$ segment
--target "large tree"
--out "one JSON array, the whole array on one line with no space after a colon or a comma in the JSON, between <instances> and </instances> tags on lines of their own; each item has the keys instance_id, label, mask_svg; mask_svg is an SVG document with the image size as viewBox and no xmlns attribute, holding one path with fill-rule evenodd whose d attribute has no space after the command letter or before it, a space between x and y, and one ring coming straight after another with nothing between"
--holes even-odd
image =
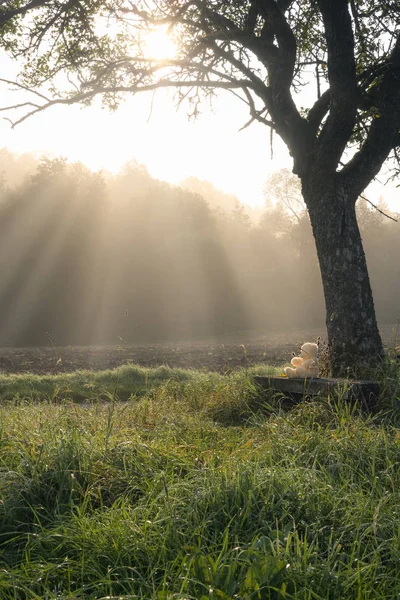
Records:
<instances>
[{"instance_id":1,"label":"large tree","mask_svg":"<svg viewBox=\"0 0 400 600\"><path fill-rule=\"evenodd\" d=\"M108 0L87 35L66 25L62 34L46 19L31 20L22 45L15 41L14 31L4 38L14 55L27 57L19 85L36 90L54 79L60 71L66 72L73 85L65 92L54 90L52 97L39 96L28 112L14 122L20 121L55 104L89 103L94 96L101 94L108 105L115 108L123 94L175 87L178 103L188 99L194 116L202 99L213 96L218 88L230 91L249 106L250 120L260 121L283 139L293 159L293 171L301 180L303 197L309 213L320 265L326 304L328 338L331 345L333 373L337 375L370 363L383 355L364 252L356 218L355 205L358 197L379 172L382 166L400 148L400 13L397 0L378 2L370 0L167 0L132 2L128 0ZM178 47L173 57L152 58L146 45L146 35L159 27L166 28ZM86 10L90 3L79 0L71 0L63 15ZM303 85L315 87L315 97L306 109L298 106L304 102ZM51 6L66 4L52 1ZM108 30L102 20L107 19Z\"/></svg>"}]
</instances>

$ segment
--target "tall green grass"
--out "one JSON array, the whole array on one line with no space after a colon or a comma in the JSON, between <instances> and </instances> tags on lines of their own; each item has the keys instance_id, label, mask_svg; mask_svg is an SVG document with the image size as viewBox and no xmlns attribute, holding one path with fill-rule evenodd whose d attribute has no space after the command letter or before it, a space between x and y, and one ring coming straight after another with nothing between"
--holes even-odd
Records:
<instances>
[{"instance_id":1,"label":"tall green grass","mask_svg":"<svg viewBox=\"0 0 400 600\"><path fill-rule=\"evenodd\" d=\"M136 395L143 395L165 383L174 382L190 382L195 385L209 382L226 381L223 376L213 373L162 366L157 368L147 368L134 365L125 365L115 369L97 372L89 371L76 371L71 373L54 375L16 374L6 375L0 375L0 404L9 400L16 401L41 401L53 402L70 400L74 402L108 400L112 397L116 399L124 400ZM279 368L261 365L244 371L248 374L272 375L281 372Z\"/></svg>"},{"instance_id":2,"label":"tall green grass","mask_svg":"<svg viewBox=\"0 0 400 600\"><path fill-rule=\"evenodd\" d=\"M400 534L400 437L395 409L400 399L395 387L391 397L381 399L382 412L371 417L337 397L304 402L283 410L279 397L258 395L250 377L262 368L225 376L185 371L126 368L107 374L82 373L58 378L1 378L3 403L0 407L0 594L1 600L154 599L380 599L399 598Z\"/></svg>"}]
</instances>

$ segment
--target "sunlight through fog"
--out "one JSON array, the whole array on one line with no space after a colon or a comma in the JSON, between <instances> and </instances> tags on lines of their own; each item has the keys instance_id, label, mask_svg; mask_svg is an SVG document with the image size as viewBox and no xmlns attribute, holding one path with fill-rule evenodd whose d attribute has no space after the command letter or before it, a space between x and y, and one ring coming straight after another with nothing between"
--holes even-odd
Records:
<instances>
[{"instance_id":1,"label":"sunlight through fog","mask_svg":"<svg viewBox=\"0 0 400 600\"><path fill-rule=\"evenodd\" d=\"M184 110L176 110L173 90L156 90L158 92L127 96L115 113L102 108L100 99L96 99L90 107L68 106L56 106L27 120L13 130L6 119L0 120L1 145L19 153L34 153L38 156L65 157L72 161L81 161L93 170L119 171L124 164L133 158L145 165L152 176L175 184L193 176L210 182L222 191L235 195L241 202L254 206L262 206L264 202L263 190L269 174L284 167L292 169L292 162L287 149L279 137L275 135L271 146L269 129L257 122L239 131L248 120L248 109L228 93L218 93L210 106L205 103L199 116L195 121L189 120ZM379 182L373 183L367 191L376 204L381 195L393 210L399 210L395 185L383 186L386 177L382 176ZM148 37L149 51L161 54L172 51L174 46L165 31L153 31ZM16 72L10 61L2 55L3 76L12 80ZM3 88L2 98L3 104L16 102L16 93ZM31 96L18 92L18 100L32 100Z\"/></svg>"}]
</instances>

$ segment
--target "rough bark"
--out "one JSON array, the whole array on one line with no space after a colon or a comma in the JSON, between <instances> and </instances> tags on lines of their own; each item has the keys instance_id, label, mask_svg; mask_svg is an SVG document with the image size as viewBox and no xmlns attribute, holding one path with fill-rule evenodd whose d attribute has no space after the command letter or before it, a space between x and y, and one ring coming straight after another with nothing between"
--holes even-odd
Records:
<instances>
[{"instance_id":1,"label":"rough bark","mask_svg":"<svg viewBox=\"0 0 400 600\"><path fill-rule=\"evenodd\" d=\"M329 112L325 123L316 141L316 146L313 161L318 169L324 169L328 172L337 167L352 133L356 117L358 96L354 50L355 46L351 19L349 13L347 0L317 0L323 20L327 47L328 61L329 99Z\"/></svg>"},{"instance_id":2,"label":"rough bark","mask_svg":"<svg viewBox=\"0 0 400 600\"><path fill-rule=\"evenodd\" d=\"M331 348L332 375L336 377L345 376L369 376L384 355L382 343L376 320L373 298L361 237L357 223L354 198L350 198L347 190L334 179L331 183L327 183L317 194L303 185L303 191L308 207L320 265L326 306L326 323L329 343Z\"/></svg>"}]
</instances>

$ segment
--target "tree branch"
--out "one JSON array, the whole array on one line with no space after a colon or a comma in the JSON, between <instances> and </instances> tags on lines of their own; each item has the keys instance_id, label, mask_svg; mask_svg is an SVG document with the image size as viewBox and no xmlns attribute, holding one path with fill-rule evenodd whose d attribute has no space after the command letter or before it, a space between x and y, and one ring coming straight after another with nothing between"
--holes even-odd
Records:
<instances>
[{"instance_id":1,"label":"tree branch","mask_svg":"<svg viewBox=\"0 0 400 600\"><path fill-rule=\"evenodd\" d=\"M229 62L253 81L252 88L265 103L275 125L277 131L289 148L295 160L295 171L300 172L302 168L300 164L311 148L308 122L301 116L292 98L290 90L293 78L296 56L296 39L279 5L273 0L256 0L251 4L247 16L250 20L250 28L240 29L231 19L214 11L198 0L195 3L199 10L203 9L203 15L207 20L200 23L191 23L195 27L203 31L205 35L202 41L215 53ZM222 49L218 42L236 42L254 54L267 69L269 81L268 86L230 52ZM257 36L250 29L258 15L264 20L261 36ZM283 0L279 3L284 11L292 2L288 0ZM276 37L278 45L273 43Z\"/></svg>"},{"instance_id":2,"label":"tree branch","mask_svg":"<svg viewBox=\"0 0 400 600\"><path fill-rule=\"evenodd\" d=\"M361 198L367 202L376 210L381 214L387 218L397 223L399 221L398 220L390 215L389 215L383 211L376 205L370 200L366 197L364 195L360 194L360 198Z\"/></svg>"},{"instance_id":3,"label":"tree branch","mask_svg":"<svg viewBox=\"0 0 400 600\"><path fill-rule=\"evenodd\" d=\"M13 17L26 14L28 12L32 9L41 7L47 4L49 4L50 0L31 0L31 2L17 8L6 11L2 11L0 8L0 27L2 26L12 19Z\"/></svg>"},{"instance_id":4,"label":"tree branch","mask_svg":"<svg viewBox=\"0 0 400 600\"><path fill-rule=\"evenodd\" d=\"M207 36L204 40L204 44L213 51L215 55L225 60L231 64L252 82L252 87L257 94L265 103L269 110L271 107L271 98L268 86L260 78L256 76L252 70L244 65L242 61L238 60L230 50L225 50Z\"/></svg>"},{"instance_id":5,"label":"tree branch","mask_svg":"<svg viewBox=\"0 0 400 600\"><path fill-rule=\"evenodd\" d=\"M293 0L277 0L277 4L278 8L283 12L281 13L285 13L288 9L293 3Z\"/></svg>"},{"instance_id":6,"label":"tree branch","mask_svg":"<svg viewBox=\"0 0 400 600\"><path fill-rule=\"evenodd\" d=\"M356 116L358 95L354 51L355 45L350 14L347 0L317 0L321 13L324 25L328 57L327 65L330 89L329 98L329 115L318 139L314 156L316 169L322 172L329 170L336 169L345 148L351 136ZM325 107L323 103L316 108ZM327 100L327 93L324 100Z\"/></svg>"},{"instance_id":7,"label":"tree branch","mask_svg":"<svg viewBox=\"0 0 400 600\"><path fill-rule=\"evenodd\" d=\"M12 81L7 79L1 78L0 77L0 82L2 82L16 87L34 94L41 98L47 102L49 102L50 98L42 94L36 90L34 90L25 85L22 84L16 81ZM0 109L3 110L5 109Z\"/></svg>"},{"instance_id":8,"label":"tree branch","mask_svg":"<svg viewBox=\"0 0 400 600\"><path fill-rule=\"evenodd\" d=\"M258 0L252 0L245 19L245 30L250 33L254 33L254 30L256 25L259 12L258 5Z\"/></svg>"},{"instance_id":9,"label":"tree branch","mask_svg":"<svg viewBox=\"0 0 400 600\"><path fill-rule=\"evenodd\" d=\"M255 106L254 101L248 89L243 87L243 91L247 99L247 103L250 109L251 119L243 126L238 130L241 131L249 126L256 120L271 128L271 129L275 129L275 124L270 120L262 116L263 112L266 112L267 108L262 109L261 111L257 111Z\"/></svg>"},{"instance_id":10,"label":"tree branch","mask_svg":"<svg viewBox=\"0 0 400 600\"><path fill-rule=\"evenodd\" d=\"M96 89L76 94L68 98L57 98L44 103L38 106L32 103L36 108L15 121L11 121L13 129L14 128L32 116L56 105L69 105L91 101L94 97L101 94L136 93L152 91L162 88L197 87L202 88L216 88L228 90L243 89L247 87L251 87L251 82L246 80L224 81L201 81L196 79L183 81L160 80L152 84L143 85L117 86L98 86ZM1 108L2 111L16 109L19 105L14 105Z\"/></svg>"},{"instance_id":11,"label":"tree branch","mask_svg":"<svg viewBox=\"0 0 400 600\"><path fill-rule=\"evenodd\" d=\"M296 57L296 39L282 11L274 0L263 0L260 4L260 13L264 19L264 24L261 37L264 42L265 52L261 54L261 58L264 58L271 80L275 80L276 84L279 77L281 87L289 89L292 83ZM274 37L276 37L278 48L273 43ZM272 81L270 85L275 85Z\"/></svg>"},{"instance_id":12,"label":"tree branch","mask_svg":"<svg viewBox=\"0 0 400 600\"><path fill-rule=\"evenodd\" d=\"M248 46L267 69L269 78L270 97L267 106L277 132L282 138L288 147L294 159L294 172L299 173L304 169L303 160L311 150L311 139L309 126L306 120L302 118L294 102L290 91L293 80L297 48L296 39L284 15L284 11L290 5L289 1L282 0L279 6L274 0L259 0L258 5L260 15L264 21L260 38L255 38L256 42L252 41ZM277 45L273 42L276 37Z\"/></svg>"},{"instance_id":13,"label":"tree branch","mask_svg":"<svg viewBox=\"0 0 400 600\"><path fill-rule=\"evenodd\" d=\"M307 120L309 122L313 135L317 135L316 134L319 128L323 119L327 113L329 109L331 98L331 94L330 89L326 89L311 108L308 113Z\"/></svg>"},{"instance_id":14,"label":"tree branch","mask_svg":"<svg viewBox=\"0 0 400 600\"><path fill-rule=\"evenodd\" d=\"M339 173L341 179L352 192L352 194L358 196L378 173L391 151L399 145L400 139L400 32L395 45L387 64L384 74L376 92L375 104L377 111L370 127L368 135L361 148Z\"/></svg>"},{"instance_id":15,"label":"tree branch","mask_svg":"<svg viewBox=\"0 0 400 600\"><path fill-rule=\"evenodd\" d=\"M397 134L397 135L394 136L392 148L393 150L400 146L400 130Z\"/></svg>"}]
</instances>

